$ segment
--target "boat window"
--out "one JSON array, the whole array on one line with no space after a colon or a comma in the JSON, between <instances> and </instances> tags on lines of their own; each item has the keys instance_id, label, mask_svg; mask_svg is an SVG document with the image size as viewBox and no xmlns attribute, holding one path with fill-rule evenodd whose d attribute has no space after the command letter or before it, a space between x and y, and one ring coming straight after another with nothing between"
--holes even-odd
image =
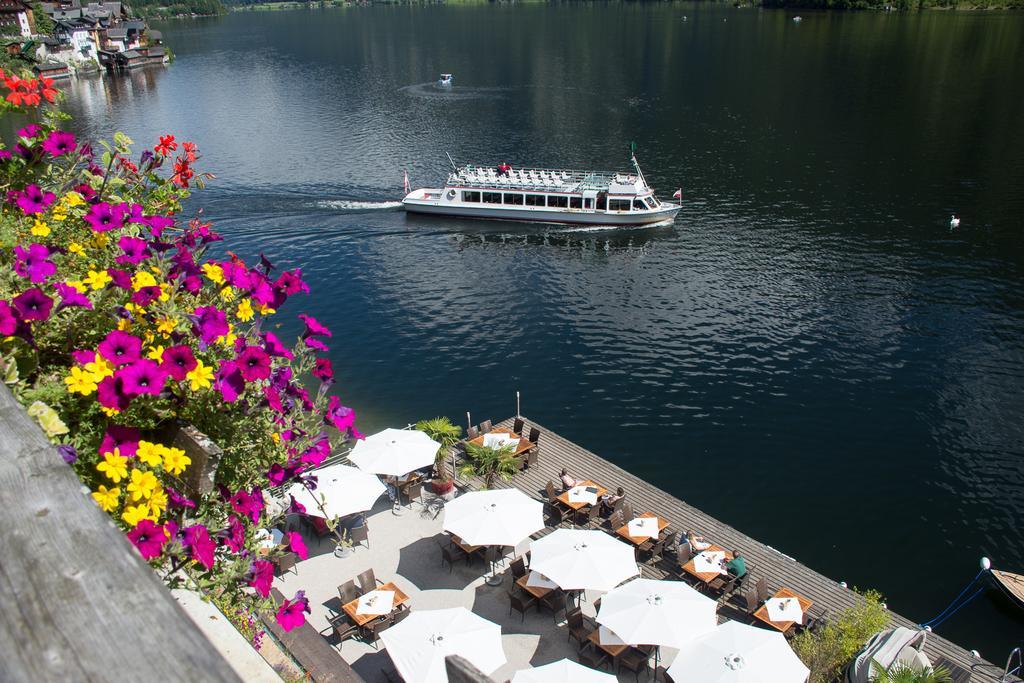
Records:
<instances>
[{"instance_id":1,"label":"boat window","mask_svg":"<svg viewBox=\"0 0 1024 683\"><path fill-rule=\"evenodd\" d=\"M594 202L593 198L585 198L584 201L584 208L589 209L593 209L594 203Z\"/></svg>"},{"instance_id":2,"label":"boat window","mask_svg":"<svg viewBox=\"0 0 1024 683\"><path fill-rule=\"evenodd\" d=\"M518 194L506 193L504 195L504 199L503 204L523 205L523 194Z\"/></svg>"},{"instance_id":3,"label":"boat window","mask_svg":"<svg viewBox=\"0 0 1024 683\"><path fill-rule=\"evenodd\" d=\"M633 209L635 210L642 211L647 209L643 201L639 199L633 199Z\"/></svg>"},{"instance_id":4,"label":"boat window","mask_svg":"<svg viewBox=\"0 0 1024 683\"><path fill-rule=\"evenodd\" d=\"M497 204L502 203L502 197L501 193L489 192L482 193L482 203Z\"/></svg>"},{"instance_id":5,"label":"boat window","mask_svg":"<svg viewBox=\"0 0 1024 683\"><path fill-rule=\"evenodd\" d=\"M608 211L629 211L630 207L630 200L610 199L608 201Z\"/></svg>"},{"instance_id":6,"label":"boat window","mask_svg":"<svg viewBox=\"0 0 1024 683\"><path fill-rule=\"evenodd\" d=\"M529 206L545 206L545 195L526 194L525 197L525 204Z\"/></svg>"},{"instance_id":7,"label":"boat window","mask_svg":"<svg viewBox=\"0 0 1024 683\"><path fill-rule=\"evenodd\" d=\"M547 198L547 207L553 207L564 208L568 206L568 197L559 195L549 195Z\"/></svg>"},{"instance_id":8,"label":"boat window","mask_svg":"<svg viewBox=\"0 0 1024 683\"><path fill-rule=\"evenodd\" d=\"M656 207L655 201L653 197L648 197L644 200L650 209L655 209Z\"/></svg>"},{"instance_id":9,"label":"boat window","mask_svg":"<svg viewBox=\"0 0 1024 683\"><path fill-rule=\"evenodd\" d=\"M462 202L473 202L477 203L480 202L480 193L475 191L462 191Z\"/></svg>"},{"instance_id":10,"label":"boat window","mask_svg":"<svg viewBox=\"0 0 1024 683\"><path fill-rule=\"evenodd\" d=\"M570 196L569 199L569 207L576 209L582 208L582 197L578 196Z\"/></svg>"}]
</instances>

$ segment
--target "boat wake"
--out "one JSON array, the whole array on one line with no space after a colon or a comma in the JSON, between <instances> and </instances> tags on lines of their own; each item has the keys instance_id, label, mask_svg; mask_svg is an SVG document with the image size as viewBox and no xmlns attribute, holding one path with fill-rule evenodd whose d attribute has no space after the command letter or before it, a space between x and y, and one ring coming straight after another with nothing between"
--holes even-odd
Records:
<instances>
[{"instance_id":1,"label":"boat wake","mask_svg":"<svg viewBox=\"0 0 1024 683\"><path fill-rule=\"evenodd\" d=\"M448 101L503 97L508 89L495 87L479 87L473 88L461 86L441 86L435 81L426 83L414 84L400 88L399 91L413 97L428 99L444 100Z\"/></svg>"},{"instance_id":2,"label":"boat wake","mask_svg":"<svg viewBox=\"0 0 1024 683\"><path fill-rule=\"evenodd\" d=\"M317 207L348 213L358 213L378 211L388 211L398 209L402 207L402 201L384 201L380 202L368 201L344 200L322 200L317 202Z\"/></svg>"}]
</instances>

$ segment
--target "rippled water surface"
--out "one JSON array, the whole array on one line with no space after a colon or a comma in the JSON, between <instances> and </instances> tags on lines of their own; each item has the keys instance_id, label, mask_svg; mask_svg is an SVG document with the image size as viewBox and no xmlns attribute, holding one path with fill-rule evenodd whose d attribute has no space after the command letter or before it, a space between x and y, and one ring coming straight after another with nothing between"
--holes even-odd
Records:
<instances>
[{"instance_id":1,"label":"rippled water surface","mask_svg":"<svg viewBox=\"0 0 1024 683\"><path fill-rule=\"evenodd\" d=\"M982 554L1007 570L1024 571L1024 425L1024 300L1022 275L1024 16L989 14L808 14L796 25L785 13L678 4L585 4L463 7L385 7L247 14L160 26L178 58L174 65L121 78L73 82L69 104L84 132L98 137L119 129L150 145L165 130L197 141L216 180L198 199L238 253L302 266L316 293L301 305L332 327L340 392L360 411L364 431L439 414L499 419L511 415L520 389L524 413L834 578L885 591L893 608L920 621L936 615L972 576ZM398 208L404 169L416 186L442 182L449 152L458 161L606 168L625 166L630 140L664 199L681 185L685 204L673 226L642 231L591 231L405 216ZM1021 614L988 593L939 630L998 662L1022 639ZM456 87L448 93L431 85L441 71L456 73ZM964 218L958 231L948 229L953 211Z\"/></svg>"}]
</instances>

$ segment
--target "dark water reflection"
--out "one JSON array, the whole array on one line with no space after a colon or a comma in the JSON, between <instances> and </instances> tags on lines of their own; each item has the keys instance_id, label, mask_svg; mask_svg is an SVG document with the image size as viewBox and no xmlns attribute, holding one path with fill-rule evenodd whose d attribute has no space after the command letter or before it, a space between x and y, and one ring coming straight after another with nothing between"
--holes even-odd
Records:
<instances>
[{"instance_id":1,"label":"dark water reflection","mask_svg":"<svg viewBox=\"0 0 1024 683\"><path fill-rule=\"evenodd\" d=\"M254 14L162 26L179 59L170 68L72 84L71 106L86 134L107 135L117 128L149 144L164 130L198 141L218 182L200 200L240 254L302 265L317 294L303 305L332 326L340 390L361 411L366 430L437 414L499 418L511 414L515 389L523 391L525 413L832 577L883 590L896 610L921 621L938 613L972 575L982 553L1009 569L1023 569L1024 319L1022 276L1024 17L992 14L808 14L798 26L784 13L677 4L578 4L479 7L389 7ZM621 167L633 139L650 179L666 196L682 184L686 203L673 228L637 232L581 231L406 217L394 207L406 168L415 185L440 181L448 150L456 159L589 167ZM1000 662L1021 637L1021 617L987 596L957 615L940 631ZM444 93L430 85L442 70L456 73L456 88ZM965 220L955 233L947 225L953 211Z\"/></svg>"}]
</instances>

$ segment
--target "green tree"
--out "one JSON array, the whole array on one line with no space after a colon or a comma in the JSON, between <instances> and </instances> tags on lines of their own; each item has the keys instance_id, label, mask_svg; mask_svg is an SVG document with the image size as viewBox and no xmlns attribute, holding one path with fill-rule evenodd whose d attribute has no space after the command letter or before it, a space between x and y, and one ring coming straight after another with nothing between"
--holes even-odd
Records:
<instances>
[{"instance_id":1,"label":"green tree","mask_svg":"<svg viewBox=\"0 0 1024 683\"><path fill-rule=\"evenodd\" d=\"M425 433L432 439L441 444L435 456L435 471L439 480L446 481L451 479L451 473L447 467L446 460L451 448L460 440L462 432L461 427L455 425L446 417L437 417L432 419L422 420L416 423L415 428L420 431Z\"/></svg>"},{"instance_id":2,"label":"green tree","mask_svg":"<svg viewBox=\"0 0 1024 683\"><path fill-rule=\"evenodd\" d=\"M929 667L920 672L903 663L897 663L887 671L877 662L872 660L871 665L875 674L874 683L952 683L952 676L946 668L941 666L935 668Z\"/></svg>"},{"instance_id":3,"label":"green tree","mask_svg":"<svg viewBox=\"0 0 1024 683\"><path fill-rule=\"evenodd\" d=\"M506 481L511 480L519 467L519 463L514 454L513 446L506 446L498 449L470 443L466 443L466 452L469 460L459 468L460 474L467 476L478 476L484 478L484 486L487 490L492 487L495 477L499 476Z\"/></svg>"},{"instance_id":4,"label":"green tree","mask_svg":"<svg viewBox=\"0 0 1024 683\"><path fill-rule=\"evenodd\" d=\"M40 2L35 2L31 4L34 20L36 33L46 35L51 35L54 29L54 23L50 16L44 12Z\"/></svg>"},{"instance_id":5,"label":"green tree","mask_svg":"<svg viewBox=\"0 0 1024 683\"><path fill-rule=\"evenodd\" d=\"M847 609L818 629L803 632L792 639L791 644L794 651L810 670L809 683L831 683L838 678L842 668L848 664L869 638L886 627L889 622L889 614L882 602L882 597L877 591L869 590L862 595L863 599L857 606Z\"/></svg>"}]
</instances>

